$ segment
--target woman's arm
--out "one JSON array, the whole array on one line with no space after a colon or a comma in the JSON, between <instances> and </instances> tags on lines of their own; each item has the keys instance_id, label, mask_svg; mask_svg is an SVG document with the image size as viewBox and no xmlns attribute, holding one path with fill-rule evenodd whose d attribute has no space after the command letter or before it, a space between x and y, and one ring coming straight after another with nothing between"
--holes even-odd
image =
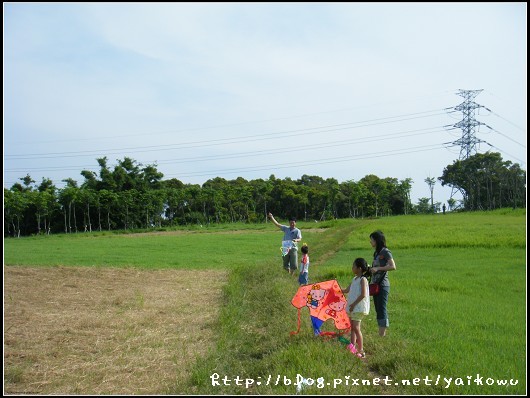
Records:
<instances>
[{"instance_id":1,"label":"woman's arm","mask_svg":"<svg viewBox=\"0 0 530 398\"><path fill-rule=\"evenodd\" d=\"M372 273L375 273L379 271L391 271L396 270L396 266L395 262L393 258L392 258L387 261L387 265L386 266L378 267L372 267L371 270Z\"/></svg>"}]
</instances>

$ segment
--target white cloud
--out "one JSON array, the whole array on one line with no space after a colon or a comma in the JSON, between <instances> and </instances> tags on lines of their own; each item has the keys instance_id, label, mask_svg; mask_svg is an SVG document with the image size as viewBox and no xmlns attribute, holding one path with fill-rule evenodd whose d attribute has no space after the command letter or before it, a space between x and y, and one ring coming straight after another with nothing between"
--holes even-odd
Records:
<instances>
[{"instance_id":1,"label":"white cloud","mask_svg":"<svg viewBox=\"0 0 530 398\"><path fill-rule=\"evenodd\" d=\"M196 147L185 150L136 152L132 150L123 153L141 161L166 160L163 173L175 176L203 171L268 166L269 170L243 175L247 179L274 175L299 178L303 173L345 179L361 179L366 173L399 178L414 177L416 196L429 196L424 178L441 175L442 169L458 157L458 150L421 151L380 157L372 155L382 148L400 153L412 147L457 140L458 130L371 143L324 147L326 142L390 134L397 134L417 128L431 128L457 122L448 115L414 119L402 124L384 123L385 118L454 106L463 100L455 94L457 89L486 89L476 99L512 123L491 115L487 123L516 141L526 143L526 4L425 3L161 3L75 3L69 4L12 4L6 7L4 35L4 125L5 153L67 152L84 149L136 148L213 140L241 136L241 141L223 145ZM282 132L379 119L378 125L335 132L325 132L281 139ZM217 160L177 163L177 159L270 150L277 148L293 148L292 157L284 153ZM487 139L517 158L526 157L526 149L498 134L490 134ZM62 159L64 166L96 164L93 156ZM305 161L304 166L274 169L271 165L285 163L291 158ZM329 160L348 155L367 155L366 159L339 163ZM26 173L12 174L3 179L9 182ZM266 140L251 140L262 134L270 134ZM211 176L197 176L193 182L204 181ZM111 154L108 159L123 158L120 154ZM238 174L226 174L225 178L236 178Z\"/></svg>"}]
</instances>

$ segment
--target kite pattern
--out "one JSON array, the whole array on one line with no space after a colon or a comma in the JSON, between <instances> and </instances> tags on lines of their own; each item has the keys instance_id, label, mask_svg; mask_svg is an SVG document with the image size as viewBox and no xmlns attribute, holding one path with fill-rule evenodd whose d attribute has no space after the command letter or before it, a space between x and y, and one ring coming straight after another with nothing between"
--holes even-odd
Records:
<instances>
[{"instance_id":1,"label":"kite pattern","mask_svg":"<svg viewBox=\"0 0 530 398\"><path fill-rule=\"evenodd\" d=\"M298 334L300 327L300 314L301 308L307 307L309 308L314 335L334 334L335 333L322 332L320 329L323 323L329 319L333 319L336 328L343 332L351 327L350 321L345 309L347 302L337 281L335 280L330 280L301 286L291 301L292 305L298 309L298 328L296 332L291 332L291 334Z\"/></svg>"}]
</instances>

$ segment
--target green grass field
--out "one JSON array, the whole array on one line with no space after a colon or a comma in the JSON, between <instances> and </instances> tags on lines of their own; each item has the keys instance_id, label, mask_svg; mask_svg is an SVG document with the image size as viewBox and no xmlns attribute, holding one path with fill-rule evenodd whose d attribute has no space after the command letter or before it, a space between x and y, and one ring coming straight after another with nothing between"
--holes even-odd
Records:
<instances>
[{"instance_id":1,"label":"green grass field","mask_svg":"<svg viewBox=\"0 0 530 398\"><path fill-rule=\"evenodd\" d=\"M281 269L281 232L271 224L224 226L154 234L121 235L101 233L4 239L4 265L121 267L136 267L144 269L180 268L229 270L230 276L224 290L221 314L215 326L215 349L193 366L191 378L176 385L173 394L296 394L296 388L293 384L300 375L315 382L301 390L306 394L369 394L522 395L526 394L526 212L521 210L501 210L492 212L461 213L427 216L403 216L375 219L330 221L323 223L298 223L311 252L310 283L334 278L344 289L352 279L351 264L355 257L372 258L369 233L377 229L384 231L398 269L390 273L391 289L388 307L390 322L387 338L378 337L374 307L362 325L367 359L362 361L352 356L337 339L313 338L308 310L302 309L300 334L290 336L297 326L297 311L290 302L298 288L298 282ZM218 384L212 386L212 377L219 374ZM327 322L325 328L334 330Z\"/></svg>"}]
</instances>

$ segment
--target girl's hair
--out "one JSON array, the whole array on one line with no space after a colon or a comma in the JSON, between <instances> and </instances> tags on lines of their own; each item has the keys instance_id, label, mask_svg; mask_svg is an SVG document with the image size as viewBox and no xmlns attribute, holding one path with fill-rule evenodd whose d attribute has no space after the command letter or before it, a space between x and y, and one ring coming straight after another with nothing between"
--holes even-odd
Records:
<instances>
[{"instance_id":1,"label":"girl's hair","mask_svg":"<svg viewBox=\"0 0 530 398\"><path fill-rule=\"evenodd\" d=\"M302 248L301 249L302 253L307 254L309 252L309 248L308 248L307 244L303 244Z\"/></svg>"},{"instance_id":2,"label":"girl's hair","mask_svg":"<svg viewBox=\"0 0 530 398\"><path fill-rule=\"evenodd\" d=\"M363 274L367 272L368 268L368 266L367 261L363 258L356 258L353 263L356 267L361 268L361 269L363 272Z\"/></svg>"},{"instance_id":3,"label":"girl's hair","mask_svg":"<svg viewBox=\"0 0 530 398\"><path fill-rule=\"evenodd\" d=\"M382 231L378 230L376 231L375 231L370 234L370 238L374 239L376 243L376 247L375 249L374 256L382 250L380 249L387 247L386 244L386 239Z\"/></svg>"}]
</instances>

